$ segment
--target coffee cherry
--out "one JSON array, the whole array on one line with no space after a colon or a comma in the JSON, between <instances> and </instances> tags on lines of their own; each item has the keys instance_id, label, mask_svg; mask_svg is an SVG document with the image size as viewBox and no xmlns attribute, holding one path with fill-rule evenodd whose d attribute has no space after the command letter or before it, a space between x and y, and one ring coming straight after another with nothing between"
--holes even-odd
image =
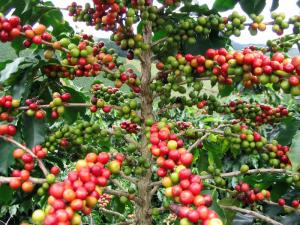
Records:
<instances>
[{"instance_id":1,"label":"coffee cherry","mask_svg":"<svg viewBox=\"0 0 300 225\"><path fill-rule=\"evenodd\" d=\"M281 206L284 206L285 204L285 200L283 198L279 198L278 200L278 204Z\"/></svg>"},{"instance_id":2,"label":"coffee cherry","mask_svg":"<svg viewBox=\"0 0 300 225\"><path fill-rule=\"evenodd\" d=\"M240 172L243 173L247 173L249 169L249 166L247 165L242 165L240 169Z\"/></svg>"}]
</instances>

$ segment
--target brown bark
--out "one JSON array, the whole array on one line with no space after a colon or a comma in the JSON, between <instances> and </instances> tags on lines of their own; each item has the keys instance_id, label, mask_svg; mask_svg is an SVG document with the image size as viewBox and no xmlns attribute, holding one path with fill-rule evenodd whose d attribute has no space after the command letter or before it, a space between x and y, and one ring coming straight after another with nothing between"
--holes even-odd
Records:
<instances>
[{"instance_id":1,"label":"brown bark","mask_svg":"<svg viewBox=\"0 0 300 225\"><path fill-rule=\"evenodd\" d=\"M144 122L142 126L142 132L144 132L146 128L145 121L146 118L153 118L152 105L153 100L152 93L150 89L151 73L151 60L152 54L151 49L143 51L141 58L141 69L142 73L141 82L141 115ZM151 178L152 172L149 168L146 173L137 183L138 195L141 200L141 204L136 204L136 220L135 224L140 225L152 225L152 220L151 216L149 213L151 210L151 189L148 188L151 182ZM142 156L149 161L151 160L151 154L147 147L148 143L148 140L145 133L142 134L140 150ZM150 22L145 25L144 32L144 43L151 45L152 29L151 23Z\"/></svg>"}]
</instances>

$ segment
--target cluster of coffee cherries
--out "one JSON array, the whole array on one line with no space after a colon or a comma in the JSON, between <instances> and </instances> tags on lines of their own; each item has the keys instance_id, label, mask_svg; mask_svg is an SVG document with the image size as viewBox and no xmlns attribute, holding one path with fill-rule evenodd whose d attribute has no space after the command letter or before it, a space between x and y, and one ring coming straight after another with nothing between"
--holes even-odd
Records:
<instances>
[{"instance_id":1,"label":"cluster of coffee cherries","mask_svg":"<svg viewBox=\"0 0 300 225\"><path fill-rule=\"evenodd\" d=\"M227 104L222 105L214 96L203 95L198 97L199 101L196 106L200 109L207 108L207 113L211 114L215 111L220 113L233 114L234 118L238 119L243 122L249 125L254 126L258 126L264 124L272 124L280 122L282 119L290 114L288 110L285 106L280 105L276 107L273 107L268 105L260 104L252 100L246 101L239 99L231 101Z\"/></svg>"},{"instance_id":2,"label":"cluster of coffee cherries","mask_svg":"<svg viewBox=\"0 0 300 225\"><path fill-rule=\"evenodd\" d=\"M12 96L8 95L0 97L0 120L2 121L6 121L10 122L13 120L13 116L16 110L20 105L20 100L15 99L14 100Z\"/></svg>"},{"instance_id":3,"label":"cluster of coffee cherries","mask_svg":"<svg viewBox=\"0 0 300 225\"><path fill-rule=\"evenodd\" d=\"M175 134L171 132L171 128L165 121L161 121L150 126L150 141L151 145L150 149L152 154L157 157L157 164L158 166L157 175L162 178L162 184L165 188L165 196L174 199L182 205L172 209L180 218L180 224L193 224L202 221L202 224L209 224L209 220L216 220L221 225L222 221L218 219L218 215L213 211L207 208L212 204L212 198L208 195L201 195L201 193L203 186L200 176L193 174L189 168L193 161L193 155L184 148L184 142Z\"/></svg>"},{"instance_id":4,"label":"cluster of coffee cherries","mask_svg":"<svg viewBox=\"0 0 300 225\"><path fill-rule=\"evenodd\" d=\"M273 124L280 121L283 118L289 115L289 112L287 108L281 105L277 107L274 107L257 103L256 102L250 103L246 102L242 100L238 100L236 101L232 101L229 103L230 111L238 118L244 119L245 118L252 120L256 125L267 124L265 123Z\"/></svg>"},{"instance_id":5,"label":"cluster of coffee cherries","mask_svg":"<svg viewBox=\"0 0 300 225\"><path fill-rule=\"evenodd\" d=\"M52 95L53 100L49 103L49 107L53 109L52 110L51 117L54 119L58 119L60 115L64 114L65 108L64 104L70 101L71 97L71 94L66 92L66 93L61 94L57 92L54 92Z\"/></svg>"},{"instance_id":6,"label":"cluster of coffee cherries","mask_svg":"<svg viewBox=\"0 0 300 225\"><path fill-rule=\"evenodd\" d=\"M235 124L230 127L226 127L224 130L224 135L227 137L231 144L230 147L233 151L239 151L243 150L247 153L252 153L257 154L259 153L262 159L269 164L274 167L286 168L286 169L290 168L290 162L288 158L287 154L289 150L288 146L284 146L280 145L274 139L271 144L267 142L266 138L257 132L251 130L245 125Z\"/></svg>"},{"instance_id":7,"label":"cluster of coffee cherries","mask_svg":"<svg viewBox=\"0 0 300 225\"><path fill-rule=\"evenodd\" d=\"M14 136L16 134L17 130L15 125L11 124L1 124L0 127L0 135Z\"/></svg>"},{"instance_id":8,"label":"cluster of coffee cherries","mask_svg":"<svg viewBox=\"0 0 300 225\"><path fill-rule=\"evenodd\" d=\"M22 29L24 30L24 35L26 39L23 43L24 46L28 48L29 47L30 47L32 43L37 44L35 45L40 45L44 42L42 41L50 42L52 39L53 38L51 34L47 32L46 31L46 26L42 24L39 24L32 27L29 25L24 25Z\"/></svg>"},{"instance_id":9,"label":"cluster of coffee cherries","mask_svg":"<svg viewBox=\"0 0 300 225\"><path fill-rule=\"evenodd\" d=\"M300 95L300 90L298 86L299 82L298 74L300 73L300 57L296 56L291 59L285 57L284 53L277 52L271 57L264 55L262 51L256 50L252 48L246 48L241 52L236 51L228 52L226 49L222 48L217 50L212 49L208 49L205 56L201 55L195 56L188 54L184 56L181 54L177 54L176 57L168 56L166 63L161 66L162 70L172 71L176 75L183 74L181 75L196 77L201 76L210 77L212 83L218 82L224 84L231 85L233 82L232 75L240 79L245 87L249 88L256 84L265 84L272 83L275 90L281 89L285 92L294 95Z\"/></svg>"},{"instance_id":10,"label":"cluster of coffee cherries","mask_svg":"<svg viewBox=\"0 0 300 225\"><path fill-rule=\"evenodd\" d=\"M108 132L101 131L100 126L97 122L90 122L79 120L74 123L75 124L69 125L65 125L61 127L55 129L51 131L51 133L47 136L43 145L49 149L52 152L60 148L72 150L78 152L78 148L84 143L84 140L88 140L92 138L96 140L101 137L104 139Z\"/></svg>"},{"instance_id":11,"label":"cluster of coffee cherries","mask_svg":"<svg viewBox=\"0 0 300 225\"><path fill-rule=\"evenodd\" d=\"M33 116L38 119L43 119L45 117L46 113L44 110L40 109L40 101L36 98L32 98L30 99L26 99L25 103L28 108L26 111L26 115L30 117L34 117Z\"/></svg>"},{"instance_id":12,"label":"cluster of coffee cherries","mask_svg":"<svg viewBox=\"0 0 300 225\"><path fill-rule=\"evenodd\" d=\"M290 184L294 186L298 189L300 189L300 177L299 173L297 173L299 174L295 174L286 178L286 183ZM298 171L299 172L299 169Z\"/></svg>"},{"instance_id":13,"label":"cluster of coffee cherries","mask_svg":"<svg viewBox=\"0 0 300 225\"><path fill-rule=\"evenodd\" d=\"M68 7L69 15L72 16L75 21L86 22L86 24L91 26L95 26L96 30L100 29L107 30L115 30L118 26L122 25L122 18L124 18L126 14L126 8L123 3L112 0L111 1L107 1L93 0L94 5L93 7L88 3L83 7L74 2Z\"/></svg>"},{"instance_id":14,"label":"cluster of coffee cherries","mask_svg":"<svg viewBox=\"0 0 300 225\"><path fill-rule=\"evenodd\" d=\"M93 106L90 108L92 112L96 112L98 108L102 108L109 103L111 105L117 105L124 102L125 98L127 97L124 93L119 90L119 88L109 86L107 87L104 85L99 81L95 81L91 87L91 90L94 95L91 99L91 102Z\"/></svg>"},{"instance_id":15,"label":"cluster of coffee cherries","mask_svg":"<svg viewBox=\"0 0 300 225\"><path fill-rule=\"evenodd\" d=\"M135 101L136 94L132 92L126 93L126 94L120 91L119 88L109 86L107 87L103 85L100 81L96 81L92 86L91 90L94 95L91 99L92 106L90 108L91 112L96 112L100 108L106 113L110 112L113 107L117 110L117 117L123 117L127 119L131 118L134 123L139 123L140 119L135 111L139 106L136 100Z\"/></svg>"},{"instance_id":16,"label":"cluster of coffee cherries","mask_svg":"<svg viewBox=\"0 0 300 225\"><path fill-rule=\"evenodd\" d=\"M147 47L143 42L143 38L141 34L136 34L128 32L124 32L124 28L120 27L119 27L117 32L114 33L112 37L113 40L121 49L126 50L127 50L127 58L130 60L132 60L135 56L138 57L141 55L142 49L147 49ZM127 14L131 12L129 11L128 11Z\"/></svg>"},{"instance_id":17,"label":"cluster of coffee cherries","mask_svg":"<svg viewBox=\"0 0 300 225\"><path fill-rule=\"evenodd\" d=\"M248 205L252 204L257 201L261 201L270 199L271 194L270 193L268 190L260 190L257 188L253 188L248 184L242 181L240 181L235 187L236 192L237 190L237 195L236 197L240 200L246 205Z\"/></svg>"},{"instance_id":18,"label":"cluster of coffee cherries","mask_svg":"<svg viewBox=\"0 0 300 225\"><path fill-rule=\"evenodd\" d=\"M89 45L86 39L84 39L77 45L73 44L69 38L63 38L60 40L52 43L53 49L61 50L63 49L67 54L66 58L61 61L61 64L55 65L47 65L43 68L43 72L50 78L66 78L73 79L76 77L81 77L83 76L88 77L97 75L101 69L101 65L97 63L97 59L95 56L97 55L98 51L105 44L100 43L93 46ZM47 59L51 59L54 55L53 50L46 50L44 53L44 57Z\"/></svg>"},{"instance_id":19,"label":"cluster of coffee cherries","mask_svg":"<svg viewBox=\"0 0 300 225\"><path fill-rule=\"evenodd\" d=\"M178 122L177 120L176 125L178 128L178 129L183 130L188 128L193 124L191 122L179 121Z\"/></svg>"},{"instance_id":20,"label":"cluster of coffee cherries","mask_svg":"<svg viewBox=\"0 0 300 225\"><path fill-rule=\"evenodd\" d=\"M140 126L139 128L138 124L128 121L123 121L122 123L121 121L120 127L125 130L127 131L125 132L132 133L136 133L140 130Z\"/></svg>"},{"instance_id":21,"label":"cluster of coffee cherries","mask_svg":"<svg viewBox=\"0 0 300 225\"><path fill-rule=\"evenodd\" d=\"M134 156L127 156L122 165L122 169L125 175L130 176L128 175L137 176L141 176L145 174L145 173L151 166L150 162L149 162L144 158L142 156L138 156L137 160Z\"/></svg>"},{"instance_id":22,"label":"cluster of coffee cherries","mask_svg":"<svg viewBox=\"0 0 300 225\"><path fill-rule=\"evenodd\" d=\"M98 202L99 203L99 207L102 208L106 208L110 202L112 198L112 196L106 193L102 193L104 194L100 195Z\"/></svg>"},{"instance_id":23,"label":"cluster of coffee cherries","mask_svg":"<svg viewBox=\"0 0 300 225\"><path fill-rule=\"evenodd\" d=\"M242 15L235 11L227 17L222 17L216 14L212 14L208 16L203 15L195 19L190 18L186 19L180 19L177 24L173 22L169 21L164 21L158 18L158 21L161 21L160 24L164 25L169 37L172 37L167 40L168 44L175 42L182 41L186 41L190 44L196 44L196 36L200 35L205 38L209 36L212 31L220 31L223 35L228 36L234 35L236 36L240 36L241 32L245 27L244 22L246 21L246 17Z\"/></svg>"},{"instance_id":24,"label":"cluster of coffee cherries","mask_svg":"<svg viewBox=\"0 0 300 225\"><path fill-rule=\"evenodd\" d=\"M62 223L77 225L81 224L81 218L79 211L86 215L90 214L93 207L97 204L102 192L101 187L107 186L108 180L112 173L119 172L123 158L118 157L112 160L109 154L105 152L98 153L98 155L94 153L88 153L84 159L77 162L75 171L71 171L63 182L54 182L49 188L48 204L45 210L38 209L32 213L32 222L35 224L54 225Z\"/></svg>"},{"instance_id":25,"label":"cluster of coffee cherries","mask_svg":"<svg viewBox=\"0 0 300 225\"><path fill-rule=\"evenodd\" d=\"M290 161L288 157L289 149L289 148L290 147L281 145L275 140L273 140L273 141L265 146L265 148L267 151L267 153L264 153L260 156L262 156L263 160L268 161L271 165L275 167L286 168L290 168ZM300 184L299 182L297 186L300 186Z\"/></svg>"},{"instance_id":26,"label":"cluster of coffee cherries","mask_svg":"<svg viewBox=\"0 0 300 225\"><path fill-rule=\"evenodd\" d=\"M289 25L288 21L284 21L286 16L284 13L280 13L274 12L271 14L272 19L274 20L274 24L272 28L273 31L279 35L282 35L283 34L283 30L288 28L289 26Z\"/></svg>"},{"instance_id":27,"label":"cluster of coffee cherries","mask_svg":"<svg viewBox=\"0 0 300 225\"><path fill-rule=\"evenodd\" d=\"M24 169L20 170L17 169L13 170L11 175L13 178L9 183L10 188L14 190L15 190L21 187L24 192L30 192L33 190L34 186L33 182L29 180L31 171L34 169L36 159L42 159L46 157L48 152L48 150L40 145L37 145L32 148L32 152L26 152L22 149L18 148L13 151L13 157L17 160L21 161Z\"/></svg>"},{"instance_id":28,"label":"cluster of coffee cherries","mask_svg":"<svg viewBox=\"0 0 300 225\"><path fill-rule=\"evenodd\" d=\"M266 24L262 21L264 20L264 16L262 15L251 14L250 17L252 19L253 23L249 26L249 30L251 35L256 35L258 30L261 31L265 31L266 29Z\"/></svg>"},{"instance_id":29,"label":"cluster of coffee cherries","mask_svg":"<svg viewBox=\"0 0 300 225\"><path fill-rule=\"evenodd\" d=\"M132 69L128 68L128 69L120 74L119 81L121 81L121 83L119 85L118 84L117 86L115 81L115 86L120 88L122 83L122 84L125 83L129 85L130 86L134 93L140 93L141 89L140 88L140 79L137 75Z\"/></svg>"},{"instance_id":30,"label":"cluster of coffee cherries","mask_svg":"<svg viewBox=\"0 0 300 225\"><path fill-rule=\"evenodd\" d=\"M293 28L293 33L295 34L299 34L300 32L300 20L299 16L296 15L289 18L289 23L294 25Z\"/></svg>"},{"instance_id":31,"label":"cluster of coffee cherries","mask_svg":"<svg viewBox=\"0 0 300 225\"><path fill-rule=\"evenodd\" d=\"M8 19L6 19L0 12L0 41L3 42L11 41L15 39L16 37L20 36L22 28L20 24L20 18L16 16L12 16Z\"/></svg>"},{"instance_id":32,"label":"cluster of coffee cherries","mask_svg":"<svg viewBox=\"0 0 300 225\"><path fill-rule=\"evenodd\" d=\"M221 170L217 168L213 167L215 166L210 165L209 167L208 165L207 171L209 174L213 176L214 181L217 186L224 186L226 185L226 181L221 177Z\"/></svg>"},{"instance_id":33,"label":"cluster of coffee cherries","mask_svg":"<svg viewBox=\"0 0 300 225\"><path fill-rule=\"evenodd\" d=\"M97 63L97 55L100 50L103 46L101 43L93 45L86 41L82 41L77 45L73 43L72 44L68 38L64 38L59 41L60 45L61 46L67 48L68 52L67 53L67 58L62 60L61 63L62 66L72 66L75 68L71 68L71 72L75 73L75 76L79 77L84 76L88 77L97 75L101 69L101 65Z\"/></svg>"}]
</instances>

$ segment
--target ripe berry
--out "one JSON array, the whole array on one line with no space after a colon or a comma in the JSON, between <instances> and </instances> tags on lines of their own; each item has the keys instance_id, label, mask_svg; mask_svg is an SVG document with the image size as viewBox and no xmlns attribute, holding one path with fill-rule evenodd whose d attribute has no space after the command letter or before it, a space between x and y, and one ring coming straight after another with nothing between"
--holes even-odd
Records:
<instances>
[{"instance_id":1,"label":"ripe berry","mask_svg":"<svg viewBox=\"0 0 300 225\"><path fill-rule=\"evenodd\" d=\"M284 206L285 204L285 200L283 198L279 198L278 200L278 204L281 206Z\"/></svg>"}]
</instances>

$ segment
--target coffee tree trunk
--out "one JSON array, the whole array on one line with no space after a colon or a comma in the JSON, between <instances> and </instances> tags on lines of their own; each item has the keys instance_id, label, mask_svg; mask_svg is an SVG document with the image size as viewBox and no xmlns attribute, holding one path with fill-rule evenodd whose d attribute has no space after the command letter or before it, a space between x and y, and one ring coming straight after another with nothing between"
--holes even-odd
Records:
<instances>
[{"instance_id":1,"label":"coffee tree trunk","mask_svg":"<svg viewBox=\"0 0 300 225\"><path fill-rule=\"evenodd\" d=\"M152 55L151 48L142 52L141 59L141 70L142 74L141 81L141 115L143 120L142 129L142 133L140 150L141 154L147 161L151 161L151 153L147 147L148 141L145 130L146 130L145 119L148 118L153 118L152 104L153 100L152 93L150 89L151 71L151 59ZM151 168L147 170L146 174L140 178L137 185L138 193L138 197L142 200L141 203L136 206L136 225L152 225L151 210L151 199L149 186L151 182L151 177L152 173ZM152 28L150 23L146 23L144 30L144 43L151 46Z\"/></svg>"}]
</instances>

